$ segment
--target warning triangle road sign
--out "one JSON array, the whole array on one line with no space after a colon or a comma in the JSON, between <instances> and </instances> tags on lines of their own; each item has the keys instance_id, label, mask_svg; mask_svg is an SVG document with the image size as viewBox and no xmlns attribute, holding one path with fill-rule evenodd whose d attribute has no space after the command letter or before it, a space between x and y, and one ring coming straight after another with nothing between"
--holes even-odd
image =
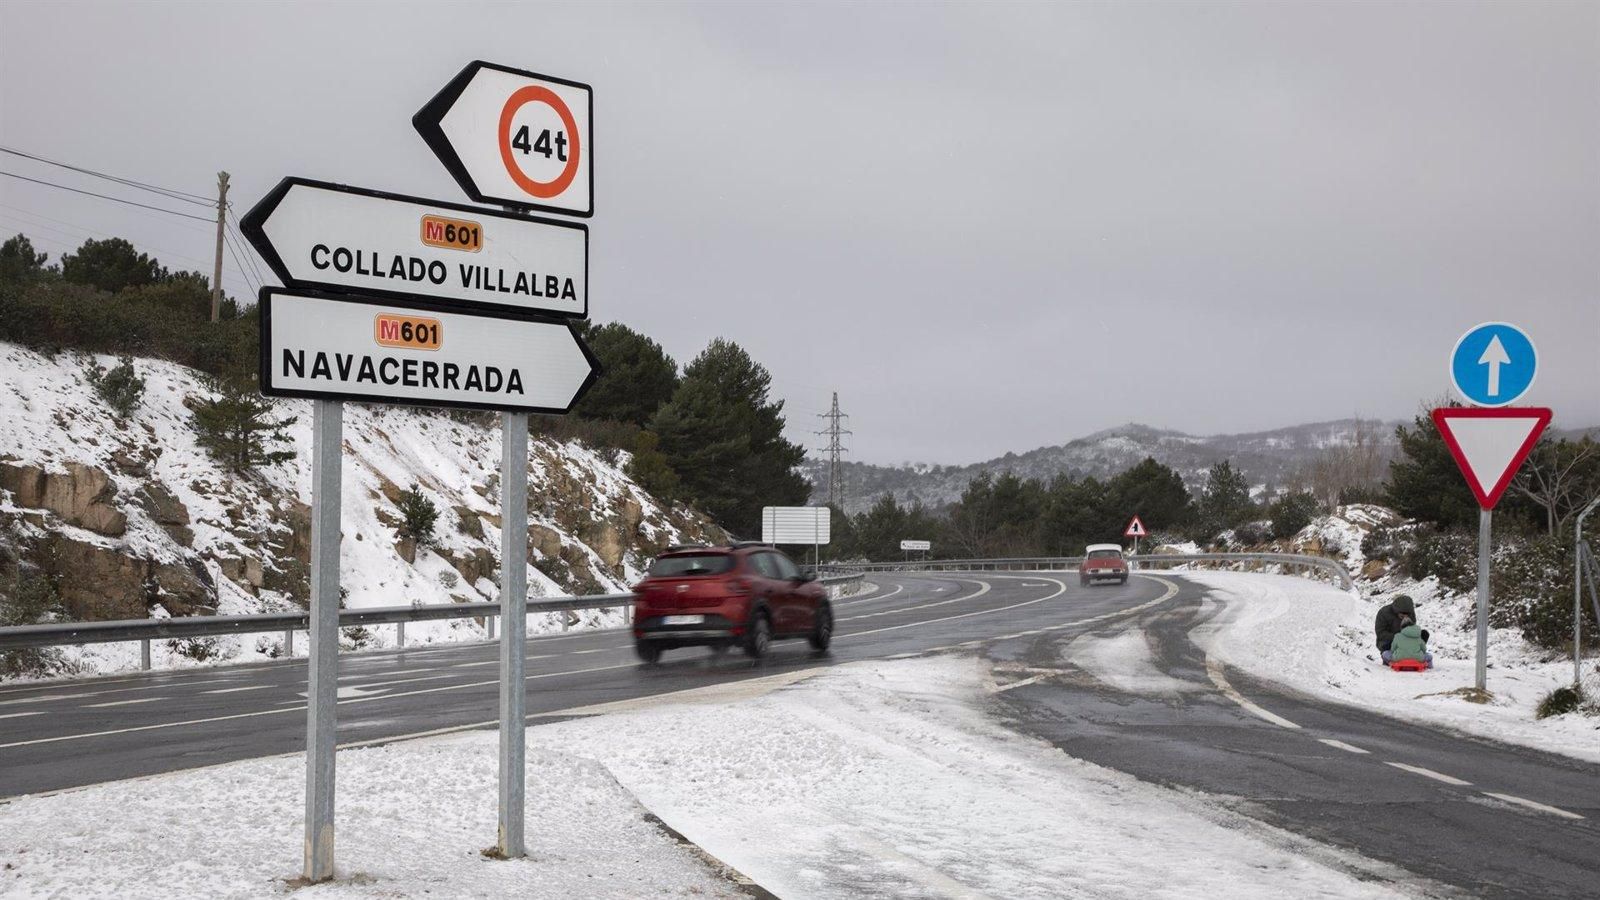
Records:
<instances>
[{"instance_id":1,"label":"warning triangle road sign","mask_svg":"<svg viewBox=\"0 0 1600 900\"><path fill-rule=\"evenodd\" d=\"M1125 536L1132 537L1136 537L1145 536L1147 533L1139 517L1135 515L1125 530Z\"/></svg>"},{"instance_id":2,"label":"warning triangle road sign","mask_svg":"<svg viewBox=\"0 0 1600 900\"><path fill-rule=\"evenodd\" d=\"M1551 409L1533 407L1504 408L1440 408L1433 411L1432 418L1481 508L1491 511L1496 505L1552 418Z\"/></svg>"}]
</instances>

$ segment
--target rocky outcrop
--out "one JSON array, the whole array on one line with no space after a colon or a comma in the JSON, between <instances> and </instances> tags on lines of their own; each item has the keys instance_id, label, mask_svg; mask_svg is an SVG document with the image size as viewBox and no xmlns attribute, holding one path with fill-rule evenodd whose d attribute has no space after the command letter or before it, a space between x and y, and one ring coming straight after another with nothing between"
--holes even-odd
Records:
<instances>
[{"instance_id":1,"label":"rocky outcrop","mask_svg":"<svg viewBox=\"0 0 1600 900\"><path fill-rule=\"evenodd\" d=\"M47 539L41 560L54 581L69 618L86 621L146 618L150 606L158 603L173 615L213 614L217 605L215 584L200 561L160 562L134 557L117 548L105 547L57 533Z\"/></svg>"},{"instance_id":2,"label":"rocky outcrop","mask_svg":"<svg viewBox=\"0 0 1600 900\"><path fill-rule=\"evenodd\" d=\"M193 533L189 526L191 522L190 514L186 506L164 485L158 481L150 481L145 485L141 496L142 504L150 514L153 520L177 542L186 547L193 546Z\"/></svg>"},{"instance_id":3,"label":"rocky outcrop","mask_svg":"<svg viewBox=\"0 0 1600 900\"><path fill-rule=\"evenodd\" d=\"M40 467L14 463L0 463L0 487L13 493L17 506L48 509L69 524L87 529L103 535L115 537L125 533L127 525L126 515L114 505L116 487L109 474L101 469L75 462L67 462L64 471L47 471Z\"/></svg>"}]
</instances>

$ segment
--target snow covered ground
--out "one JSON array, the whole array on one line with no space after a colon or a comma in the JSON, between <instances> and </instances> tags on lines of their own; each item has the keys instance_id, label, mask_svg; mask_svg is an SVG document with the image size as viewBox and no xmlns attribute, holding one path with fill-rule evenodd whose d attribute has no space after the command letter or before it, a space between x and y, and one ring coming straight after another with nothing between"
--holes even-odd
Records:
<instances>
[{"instance_id":1,"label":"snow covered ground","mask_svg":"<svg viewBox=\"0 0 1600 900\"><path fill-rule=\"evenodd\" d=\"M58 471L75 462L108 472L116 489L112 503L127 516L126 533L109 537L44 515L41 525L0 490L0 525L10 522L15 534L0 533L0 539L21 546L56 535L145 562L202 566L215 589L218 614L277 612L299 608L271 576L295 563L283 547L310 497L310 400L278 400L275 416L297 419L289 431L297 458L243 477L230 474L198 443L188 402L210 394L199 372L164 360L135 359L146 386L140 406L126 423L114 420L84 377L85 365L116 366L116 357L65 352L52 357L0 341L0 459ZM483 418L352 403L345 406L343 431L341 585L350 608L495 600L498 596L500 434L498 423ZM608 458L581 443L535 437L530 442L530 597L622 592L641 577L655 547L701 538L707 522L691 510L661 504L626 475L627 453ZM415 485L440 512L433 539L408 562L398 551L396 493ZM68 668L95 675L138 668L139 646L131 643L66 648ZM218 637L215 649L223 661L257 662L283 653L277 634ZM473 619L414 623L406 631L410 645L482 639L485 628ZM139 499L155 487L170 493L185 512L190 539L180 542ZM213 664L217 655L202 663L158 641L151 653L156 668ZM578 627L615 627L623 617L613 608L576 613ZM550 613L530 618L531 633L561 630L563 617ZM392 646L394 628L372 628L368 647ZM264 583L251 583L242 573L248 564L266 572ZM169 612L156 603L150 613L158 618Z\"/></svg>"},{"instance_id":2,"label":"snow covered ground","mask_svg":"<svg viewBox=\"0 0 1600 900\"><path fill-rule=\"evenodd\" d=\"M1203 796L1174 792L1068 757L1048 744L1007 731L984 713L989 685L981 661L942 657L844 666L786 686L792 677L770 680L771 693L752 698L748 681L733 693L704 689L676 698L694 703L621 704L613 712L530 729L529 861L489 862L477 853L494 835L494 733L474 733L340 753L339 882L296 892L312 897L461 896L612 897L731 895L731 882L644 819L646 808L725 863L783 897L896 897L1345 898L1399 896L1382 867L1221 812ZM299 863L302 761L286 756L13 801L0 807L0 892L7 896L238 897L283 894Z\"/></svg>"},{"instance_id":3,"label":"snow covered ground","mask_svg":"<svg viewBox=\"0 0 1600 900\"><path fill-rule=\"evenodd\" d=\"M1403 585L1417 603L1419 623L1430 630L1435 669L1421 673L1396 673L1381 665L1373 639L1373 621L1379 608L1391 601L1394 591L1358 597L1325 584L1289 576L1197 571L1182 574L1217 591L1228 603L1225 611L1196 637L1221 661L1286 687L1405 719L1422 720L1475 734L1600 762L1600 719L1575 712L1542 720L1534 719L1534 707L1551 689L1572 684L1571 658L1552 660L1535 650L1513 629L1490 629L1488 685L1494 699L1486 704L1473 703L1452 691L1474 685L1475 634L1470 627L1475 615L1471 597L1444 594L1432 579Z\"/></svg>"}]
</instances>

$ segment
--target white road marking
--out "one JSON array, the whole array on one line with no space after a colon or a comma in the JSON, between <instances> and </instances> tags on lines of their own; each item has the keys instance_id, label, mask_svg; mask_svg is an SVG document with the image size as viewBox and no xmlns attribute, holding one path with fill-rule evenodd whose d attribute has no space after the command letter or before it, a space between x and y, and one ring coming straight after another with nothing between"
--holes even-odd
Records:
<instances>
[{"instance_id":1,"label":"white road marking","mask_svg":"<svg viewBox=\"0 0 1600 900\"><path fill-rule=\"evenodd\" d=\"M1432 770L1421 767L1393 761L1385 761L1386 765L1441 782L1455 786L1471 786L1470 782Z\"/></svg>"},{"instance_id":2,"label":"white road marking","mask_svg":"<svg viewBox=\"0 0 1600 900\"><path fill-rule=\"evenodd\" d=\"M1323 744L1351 753L1364 755L1369 753L1369 751L1338 740L1325 738L1317 740Z\"/></svg>"},{"instance_id":3,"label":"white road marking","mask_svg":"<svg viewBox=\"0 0 1600 900\"><path fill-rule=\"evenodd\" d=\"M230 688L209 690L201 693L208 695L228 694L233 693L259 690L271 688L277 685L265 684Z\"/></svg>"},{"instance_id":4,"label":"white road marking","mask_svg":"<svg viewBox=\"0 0 1600 900\"><path fill-rule=\"evenodd\" d=\"M1485 795L1502 801L1545 813L1572 820L1582 820L1586 817L1581 815L1516 796L1484 791Z\"/></svg>"},{"instance_id":5,"label":"white road marking","mask_svg":"<svg viewBox=\"0 0 1600 900\"><path fill-rule=\"evenodd\" d=\"M976 592L944 600L904 607L898 607L893 609L840 618L840 622L853 621L868 618L901 614L978 598L986 594L993 588L989 582L976 579L971 579L981 586Z\"/></svg>"},{"instance_id":6,"label":"white road marking","mask_svg":"<svg viewBox=\"0 0 1600 900\"><path fill-rule=\"evenodd\" d=\"M124 706L166 700L166 697L147 697L127 700L105 702L94 704L87 704L84 708L102 708Z\"/></svg>"},{"instance_id":7,"label":"white road marking","mask_svg":"<svg viewBox=\"0 0 1600 900\"><path fill-rule=\"evenodd\" d=\"M900 593L904 590L904 584L897 584L894 590L881 594L875 594L863 596L858 596L854 595L841 598L833 605L840 606L844 606L859 602L874 601L884 600L894 596Z\"/></svg>"},{"instance_id":8,"label":"white road marking","mask_svg":"<svg viewBox=\"0 0 1600 900\"><path fill-rule=\"evenodd\" d=\"M1068 674L1067 669L1057 671L1047 671L1018 681L992 687L988 693L1002 693L1036 683L1048 678L1063 674Z\"/></svg>"},{"instance_id":9,"label":"white road marking","mask_svg":"<svg viewBox=\"0 0 1600 900\"><path fill-rule=\"evenodd\" d=\"M38 715L43 714L43 711L30 711L28 712L21 712L4 714L0 714L0 719L7 719Z\"/></svg>"},{"instance_id":10,"label":"white road marking","mask_svg":"<svg viewBox=\"0 0 1600 900\"><path fill-rule=\"evenodd\" d=\"M1228 698L1247 711L1266 721L1285 728L1299 730L1301 726L1283 717L1268 711L1244 697L1226 680L1221 664L1208 655L1206 662L1207 673L1214 685Z\"/></svg>"}]
</instances>

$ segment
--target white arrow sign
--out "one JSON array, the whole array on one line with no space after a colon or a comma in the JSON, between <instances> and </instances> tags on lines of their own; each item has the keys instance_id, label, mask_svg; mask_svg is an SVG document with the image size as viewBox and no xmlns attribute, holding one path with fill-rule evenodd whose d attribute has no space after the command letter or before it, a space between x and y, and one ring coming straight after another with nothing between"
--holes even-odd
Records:
<instances>
[{"instance_id":1,"label":"white arrow sign","mask_svg":"<svg viewBox=\"0 0 1600 900\"><path fill-rule=\"evenodd\" d=\"M409 302L373 300L270 289L263 289L260 301L261 343L260 387L265 395L564 414L597 377L598 364L576 333L564 324L464 311L450 311Z\"/></svg>"},{"instance_id":2,"label":"white arrow sign","mask_svg":"<svg viewBox=\"0 0 1600 900\"><path fill-rule=\"evenodd\" d=\"M584 84L478 61L468 65L412 118L414 127L472 200L587 217L593 214L592 88Z\"/></svg>"},{"instance_id":3,"label":"white arrow sign","mask_svg":"<svg viewBox=\"0 0 1600 900\"><path fill-rule=\"evenodd\" d=\"M1487 377L1487 394L1492 397L1498 397L1500 393L1500 366L1511 364L1511 360L1498 335L1495 335L1478 360L1478 364L1488 366Z\"/></svg>"},{"instance_id":4,"label":"white arrow sign","mask_svg":"<svg viewBox=\"0 0 1600 900\"><path fill-rule=\"evenodd\" d=\"M371 297L413 298L490 308L507 308L573 317L587 316L587 228L580 224L544 220L472 207L295 178L285 179L242 219L242 231L287 286L356 293Z\"/></svg>"}]
</instances>

